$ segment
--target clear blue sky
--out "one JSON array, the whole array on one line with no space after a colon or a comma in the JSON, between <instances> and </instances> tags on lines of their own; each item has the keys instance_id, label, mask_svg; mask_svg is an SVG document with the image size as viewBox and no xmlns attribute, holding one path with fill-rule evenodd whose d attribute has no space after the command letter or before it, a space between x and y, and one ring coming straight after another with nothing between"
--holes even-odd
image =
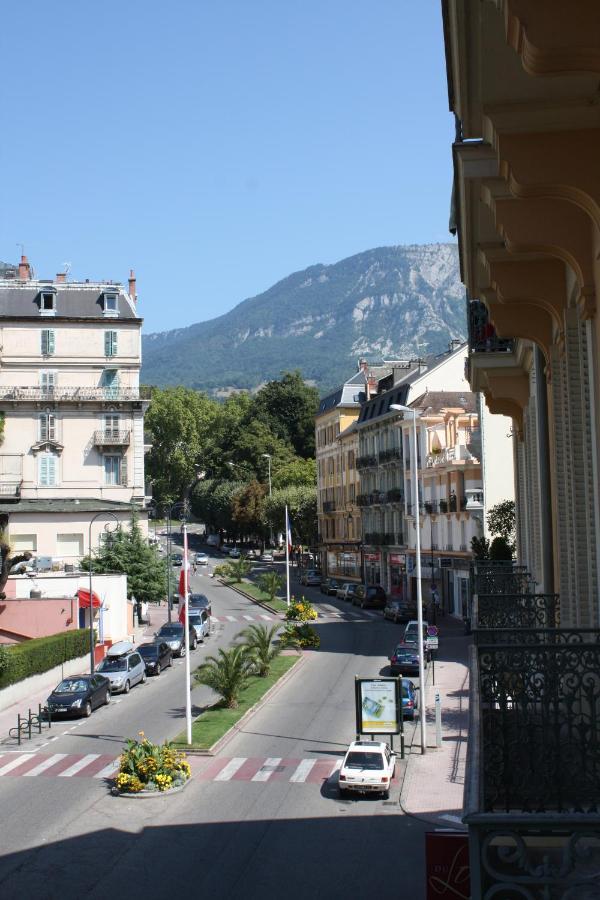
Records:
<instances>
[{"instance_id":1,"label":"clear blue sky","mask_svg":"<svg viewBox=\"0 0 600 900\"><path fill-rule=\"evenodd\" d=\"M99 2L20 0L4 7L0 62L4 113L1 142L0 260L17 261L21 241L39 277L51 277L69 260L73 278L126 280L130 266L135 267L146 334L215 317L294 271L318 262L329 263L379 245L446 241L451 182L452 119L448 111L439 0L172 0L103 0Z\"/></svg>"}]
</instances>

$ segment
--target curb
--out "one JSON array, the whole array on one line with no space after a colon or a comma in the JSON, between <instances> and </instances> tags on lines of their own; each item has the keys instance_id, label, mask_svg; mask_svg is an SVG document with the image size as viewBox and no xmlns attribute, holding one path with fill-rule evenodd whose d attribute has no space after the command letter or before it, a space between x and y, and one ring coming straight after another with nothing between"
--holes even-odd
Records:
<instances>
[{"instance_id":1,"label":"curb","mask_svg":"<svg viewBox=\"0 0 600 900\"><path fill-rule=\"evenodd\" d=\"M136 793L119 792L116 788L112 788L110 792L112 796L122 798L139 800L152 799L158 797L162 798L179 793L185 790L185 789L192 780L191 775L183 784L169 789L168 791L143 791Z\"/></svg>"},{"instance_id":2,"label":"curb","mask_svg":"<svg viewBox=\"0 0 600 900\"><path fill-rule=\"evenodd\" d=\"M297 661L263 696L260 700L249 709L244 714L219 740L209 748L205 749L191 749L181 748L187 754L201 756L214 756L220 752L223 748L243 727L252 716L260 710L271 698L281 688L301 669L306 662L306 657L304 653L300 653Z\"/></svg>"}]
</instances>

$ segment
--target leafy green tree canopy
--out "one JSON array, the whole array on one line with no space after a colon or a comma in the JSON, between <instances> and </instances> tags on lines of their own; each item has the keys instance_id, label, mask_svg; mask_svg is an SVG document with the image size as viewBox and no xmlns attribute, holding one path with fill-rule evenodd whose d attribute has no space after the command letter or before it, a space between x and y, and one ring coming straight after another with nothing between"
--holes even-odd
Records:
<instances>
[{"instance_id":1,"label":"leafy green tree canopy","mask_svg":"<svg viewBox=\"0 0 600 900\"><path fill-rule=\"evenodd\" d=\"M516 519L515 502L512 500L506 500L496 504L490 508L487 517L487 523L492 535L501 537L510 545L514 544Z\"/></svg>"},{"instance_id":2,"label":"leafy green tree canopy","mask_svg":"<svg viewBox=\"0 0 600 900\"><path fill-rule=\"evenodd\" d=\"M254 413L281 439L290 443L297 455L304 458L315 457L315 447L314 418L319 404L319 393L317 389L308 385L303 381L300 371L285 372L280 380L269 382L257 392L254 401Z\"/></svg>"},{"instance_id":3,"label":"leafy green tree canopy","mask_svg":"<svg viewBox=\"0 0 600 900\"><path fill-rule=\"evenodd\" d=\"M292 538L294 542L299 538L302 543L310 545L316 541L317 529L317 494L316 487L300 486L292 486L272 492L272 498L266 498L265 503L267 522L276 529L283 530L285 521L285 507L287 504L292 526Z\"/></svg>"}]
</instances>

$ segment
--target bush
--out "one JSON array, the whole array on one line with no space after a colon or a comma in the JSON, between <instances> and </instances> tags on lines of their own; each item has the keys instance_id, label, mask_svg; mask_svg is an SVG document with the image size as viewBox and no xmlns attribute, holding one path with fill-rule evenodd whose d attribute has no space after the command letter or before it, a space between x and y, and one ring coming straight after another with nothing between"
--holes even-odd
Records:
<instances>
[{"instance_id":1,"label":"bush","mask_svg":"<svg viewBox=\"0 0 600 900\"><path fill-rule=\"evenodd\" d=\"M153 744L142 732L138 732L142 740L128 739L126 750L121 754L119 773L116 779L116 786L121 793L136 793L142 790L151 790L163 792L185 783L192 774L184 753L175 750L168 741L161 745Z\"/></svg>"},{"instance_id":2,"label":"bush","mask_svg":"<svg viewBox=\"0 0 600 900\"><path fill-rule=\"evenodd\" d=\"M289 647L294 648L312 648L317 649L320 645L320 636L314 628L306 623L301 625L294 625L290 623L285 628L280 637L280 646L283 648Z\"/></svg>"},{"instance_id":3,"label":"bush","mask_svg":"<svg viewBox=\"0 0 600 900\"><path fill-rule=\"evenodd\" d=\"M289 621L298 621L305 622L317 619L317 613L312 604L303 597L299 602L293 599L285 614L285 618Z\"/></svg>"},{"instance_id":4,"label":"bush","mask_svg":"<svg viewBox=\"0 0 600 900\"><path fill-rule=\"evenodd\" d=\"M7 647L5 666L0 660L0 689L23 680L28 677L45 672L69 660L84 656L90 650L88 629L81 629L73 631L68 631L45 637L32 639L20 644Z\"/></svg>"}]
</instances>

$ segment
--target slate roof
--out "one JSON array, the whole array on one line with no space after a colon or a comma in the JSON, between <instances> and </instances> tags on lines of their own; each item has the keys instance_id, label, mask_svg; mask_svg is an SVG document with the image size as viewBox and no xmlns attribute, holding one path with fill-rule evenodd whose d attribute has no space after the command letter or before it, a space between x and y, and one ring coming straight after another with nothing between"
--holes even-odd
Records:
<instances>
[{"instance_id":1,"label":"slate roof","mask_svg":"<svg viewBox=\"0 0 600 900\"><path fill-rule=\"evenodd\" d=\"M52 513L100 512L105 511L123 512L131 510L132 503L88 498L77 499L22 499L15 503L0 503L0 513Z\"/></svg>"},{"instance_id":2,"label":"slate roof","mask_svg":"<svg viewBox=\"0 0 600 900\"><path fill-rule=\"evenodd\" d=\"M66 284L32 281L18 285L12 280L0 280L0 318L30 318L45 319L50 321L65 318L101 319L106 322L112 319L140 321L136 309L120 285L104 284L64 283ZM56 314L52 316L40 316L40 295L42 291L51 291L56 294ZM118 316L112 317L104 316L103 295L105 291L117 294Z\"/></svg>"},{"instance_id":3,"label":"slate roof","mask_svg":"<svg viewBox=\"0 0 600 900\"><path fill-rule=\"evenodd\" d=\"M476 393L467 391L460 392L452 391L428 391L409 405L419 410L421 415L432 414L450 408L456 408L463 409L466 413L477 414L477 397Z\"/></svg>"}]
</instances>

